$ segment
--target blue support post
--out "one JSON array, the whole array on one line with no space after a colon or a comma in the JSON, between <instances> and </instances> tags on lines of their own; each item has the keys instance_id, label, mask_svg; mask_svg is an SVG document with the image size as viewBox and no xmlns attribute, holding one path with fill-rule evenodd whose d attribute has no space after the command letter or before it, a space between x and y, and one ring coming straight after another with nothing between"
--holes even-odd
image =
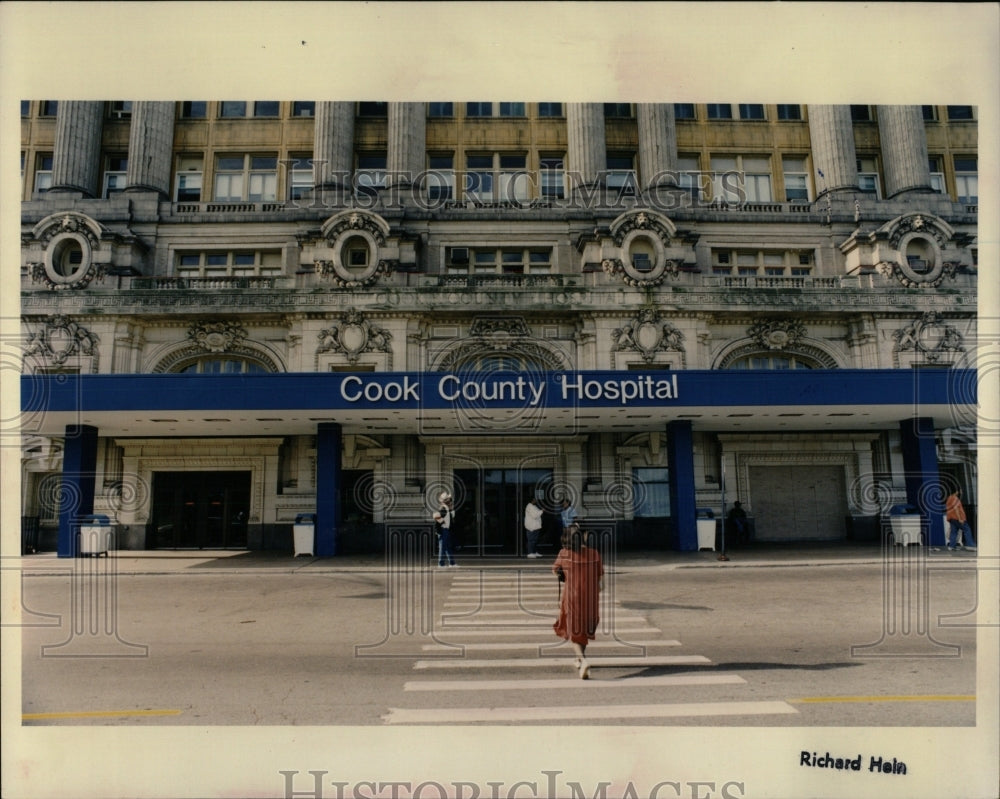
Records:
<instances>
[{"instance_id":1,"label":"blue support post","mask_svg":"<svg viewBox=\"0 0 1000 799\"><path fill-rule=\"evenodd\" d=\"M68 425L65 429L62 482L57 545L57 556L63 558L77 556L77 536L78 520L80 516L93 514L96 474L98 429L83 425Z\"/></svg>"},{"instance_id":2,"label":"blue support post","mask_svg":"<svg viewBox=\"0 0 1000 799\"><path fill-rule=\"evenodd\" d=\"M945 533L943 521L944 507L944 496L941 490L933 420L925 417L916 417L900 421L901 445L908 503L919 509L927 532L927 545L942 547L945 543Z\"/></svg>"},{"instance_id":3,"label":"blue support post","mask_svg":"<svg viewBox=\"0 0 1000 799\"><path fill-rule=\"evenodd\" d=\"M342 425L335 423L320 423L317 430L316 524L315 531L315 556L336 556L342 511L340 498L342 481Z\"/></svg>"},{"instance_id":4,"label":"blue support post","mask_svg":"<svg viewBox=\"0 0 1000 799\"><path fill-rule=\"evenodd\" d=\"M669 475L669 487L671 515L676 533L676 548L680 551L698 551L692 425L689 420L669 422L667 426L667 451Z\"/></svg>"}]
</instances>

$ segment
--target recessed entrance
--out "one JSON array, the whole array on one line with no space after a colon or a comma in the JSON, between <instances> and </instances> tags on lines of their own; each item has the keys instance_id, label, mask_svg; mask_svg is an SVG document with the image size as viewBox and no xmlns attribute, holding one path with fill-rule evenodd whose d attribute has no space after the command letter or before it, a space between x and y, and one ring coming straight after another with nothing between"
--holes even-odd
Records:
<instances>
[{"instance_id":1,"label":"recessed entrance","mask_svg":"<svg viewBox=\"0 0 1000 799\"><path fill-rule=\"evenodd\" d=\"M456 496L461 504L456 507L456 527L462 554L468 556L515 556L523 554L526 543L523 528L524 507L533 495L541 498L544 509L554 511L552 469L483 469L458 469L453 473ZM558 543L558 524L556 515L546 513L543 530L542 549L550 549Z\"/></svg>"},{"instance_id":2,"label":"recessed entrance","mask_svg":"<svg viewBox=\"0 0 1000 799\"><path fill-rule=\"evenodd\" d=\"M152 530L152 547L162 549L247 548L247 524L250 502L251 471L200 471L196 472L155 472L153 477Z\"/></svg>"}]
</instances>

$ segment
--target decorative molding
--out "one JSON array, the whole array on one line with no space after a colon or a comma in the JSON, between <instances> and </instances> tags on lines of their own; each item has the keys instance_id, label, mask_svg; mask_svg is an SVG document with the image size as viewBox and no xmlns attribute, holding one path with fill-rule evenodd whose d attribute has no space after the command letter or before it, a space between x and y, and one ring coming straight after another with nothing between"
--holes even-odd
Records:
<instances>
[{"instance_id":1,"label":"decorative molding","mask_svg":"<svg viewBox=\"0 0 1000 799\"><path fill-rule=\"evenodd\" d=\"M473 320L469 333L473 337L483 338L493 336L508 336L518 338L525 338L530 336L530 331L523 317L481 317Z\"/></svg>"},{"instance_id":2,"label":"decorative molding","mask_svg":"<svg viewBox=\"0 0 1000 799\"><path fill-rule=\"evenodd\" d=\"M98 336L65 315L55 315L48 318L41 329L30 334L25 357L38 356L57 366L63 366L69 358L79 355L98 357L97 347L99 340Z\"/></svg>"},{"instance_id":3,"label":"decorative molding","mask_svg":"<svg viewBox=\"0 0 1000 799\"><path fill-rule=\"evenodd\" d=\"M884 277L896 279L901 285L911 288L936 288L947 278L953 280L959 262L945 259L943 251L955 238L955 232L947 223L931 214L912 213L896 218L879 229L876 236L883 236L894 252L887 258L883 258L875 264L876 271ZM909 262L906 254L907 246L913 239L922 239L926 244L931 256L927 261L925 269L919 269Z\"/></svg>"},{"instance_id":4,"label":"decorative molding","mask_svg":"<svg viewBox=\"0 0 1000 799\"><path fill-rule=\"evenodd\" d=\"M797 320L785 320L761 319L756 321L747 330L747 334L763 348L769 350L782 350L796 347L807 332L804 324Z\"/></svg>"},{"instance_id":5,"label":"decorative molding","mask_svg":"<svg viewBox=\"0 0 1000 799\"><path fill-rule=\"evenodd\" d=\"M618 257L602 258L601 268L609 277L621 279L625 284L639 288L650 288L660 285L668 275L675 279L679 273L681 261L668 257L668 251L677 229L667 217L651 211L641 210L626 212L615 219L609 227L612 240L618 251ZM653 252L649 270L640 270L635 267L630 256L631 246L638 241L645 241Z\"/></svg>"},{"instance_id":6,"label":"decorative molding","mask_svg":"<svg viewBox=\"0 0 1000 799\"><path fill-rule=\"evenodd\" d=\"M931 363L938 363L946 352L965 352L963 336L955 327L945 324L937 312L931 311L924 314L918 319L894 331L892 335L895 341L893 352L894 358L894 366L898 367L898 352L912 350Z\"/></svg>"},{"instance_id":7,"label":"decorative molding","mask_svg":"<svg viewBox=\"0 0 1000 799\"><path fill-rule=\"evenodd\" d=\"M247 335L246 330L238 323L227 321L205 323L201 322L194 323L189 330L187 336L196 346L208 352L215 353L230 352L235 347L240 346Z\"/></svg>"},{"instance_id":8,"label":"decorative molding","mask_svg":"<svg viewBox=\"0 0 1000 799\"><path fill-rule=\"evenodd\" d=\"M331 352L345 355L349 363L356 364L362 352L392 352L390 344L392 334L380 326L368 320L362 313L355 309L349 309L342 320L334 322L330 327L323 330L317 336L320 343L316 351L317 356L322 353Z\"/></svg>"},{"instance_id":9,"label":"decorative molding","mask_svg":"<svg viewBox=\"0 0 1000 799\"><path fill-rule=\"evenodd\" d=\"M326 246L319 251L320 256L314 260L314 271L323 278L332 280L340 289L356 289L369 287L391 274L398 260L385 257L386 242L390 231L389 225L382 217L366 211L348 210L331 217L322 225L321 232ZM355 268L344 262L342 256L345 245L353 238L364 240L367 250L367 266L361 269Z\"/></svg>"},{"instance_id":10,"label":"decorative molding","mask_svg":"<svg viewBox=\"0 0 1000 799\"><path fill-rule=\"evenodd\" d=\"M663 315L655 309L643 309L621 327L612 331L612 352L629 351L639 352L646 363L651 363L659 351L677 351L685 354L684 334L670 323L665 321Z\"/></svg>"}]
</instances>

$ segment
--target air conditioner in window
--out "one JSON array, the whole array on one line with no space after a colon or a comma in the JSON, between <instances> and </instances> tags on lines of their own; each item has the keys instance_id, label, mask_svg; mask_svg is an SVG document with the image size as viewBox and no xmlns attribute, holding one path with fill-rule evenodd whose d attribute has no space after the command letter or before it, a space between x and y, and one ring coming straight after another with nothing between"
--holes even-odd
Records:
<instances>
[{"instance_id":1,"label":"air conditioner in window","mask_svg":"<svg viewBox=\"0 0 1000 799\"><path fill-rule=\"evenodd\" d=\"M128 110L113 110L111 113L111 117L119 120L126 119L130 119L132 115L132 112Z\"/></svg>"},{"instance_id":2,"label":"air conditioner in window","mask_svg":"<svg viewBox=\"0 0 1000 799\"><path fill-rule=\"evenodd\" d=\"M451 247L448 251L448 259L451 264L469 264L469 249L465 247Z\"/></svg>"}]
</instances>

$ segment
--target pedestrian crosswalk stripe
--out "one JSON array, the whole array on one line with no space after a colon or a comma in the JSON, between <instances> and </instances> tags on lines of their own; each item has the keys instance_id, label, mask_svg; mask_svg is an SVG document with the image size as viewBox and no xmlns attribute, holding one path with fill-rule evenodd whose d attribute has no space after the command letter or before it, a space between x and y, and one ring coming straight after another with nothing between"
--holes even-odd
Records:
<instances>
[{"instance_id":1,"label":"pedestrian crosswalk stripe","mask_svg":"<svg viewBox=\"0 0 1000 799\"><path fill-rule=\"evenodd\" d=\"M573 660L572 653L568 651L564 656L533 658L526 657L514 658L472 659L454 658L416 661L413 668L417 670L507 668L568 668ZM712 665L712 660L700 655L666 655L662 656L646 655L634 656L604 656L587 658L593 668L636 668L665 666Z\"/></svg>"},{"instance_id":2,"label":"pedestrian crosswalk stripe","mask_svg":"<svg viewBox=\"0 0 1000 799\"><path fill-rule=\"evenodd\" d=\"M543 635L554 636L552 625L547 626L526 626L520 629L488 629L481 627L474 627L467 629L448 628L446 633L441 630L437 631L441 637L449 637L481 636L485 637L520 636L534 636ZM631 627L619 631L633 637L641 637L663 635L658 628L648 626L643 629Z\"/></svg>"},{"instance_id":3,"label":"pedestrian crosswalk stripe","mask_svg":"<svg viewBox=\"0 0 1000 799\"><path fill-rule=\"evenodd\" d=\"M459 644L465 650L488 650L521 649L527 648L534 649L547 646L542 642L531 642L516 641L512 642L472 642ZM625 641L614 641L594 640L588 646L588 650L595 648L628 647L643 648L681 646L680 642L675 640L649 641L639 644L635 644ZM425 644L421 646L424 651L453 648L443 644ZM569 644L552 642L551 646L565 646L567 651L571 651Z\"/></svg>"},{"instance_id":4,"label":"pedestrian crosswalk stripe","mask_svg":"<svg viewBox=\"0 0 1000 799\"><path fill-rule=\"evenodd\" d=\"M705 673L697 675L679 675L635 676L613 679L595 679L584 686L578 676L555 679L513 680L436 680L410 681L404 684L404 691L436 691L535 690L548 690L585 687L614 688L714 685L731 684L745 684L746 680L734 674L722 673Z\"/></svg>"},{"instance_id":5,"label":"pedestrian crosswalk stripe","mask_svg":"<svg viewBox=\"0 0 1000 799\"><path fill-rule=\"evenodd\" d=\"M786 714L798 714L797 710L786 702L774 701L746 702L692 703L589 706L504 707L434 708L419 709L391 708L382 718L388 724L476 723L493 724L509 722L526 722L580 720L616 720L652 718L724 716L748 716Z\"/></svg>"}]
</instances>

